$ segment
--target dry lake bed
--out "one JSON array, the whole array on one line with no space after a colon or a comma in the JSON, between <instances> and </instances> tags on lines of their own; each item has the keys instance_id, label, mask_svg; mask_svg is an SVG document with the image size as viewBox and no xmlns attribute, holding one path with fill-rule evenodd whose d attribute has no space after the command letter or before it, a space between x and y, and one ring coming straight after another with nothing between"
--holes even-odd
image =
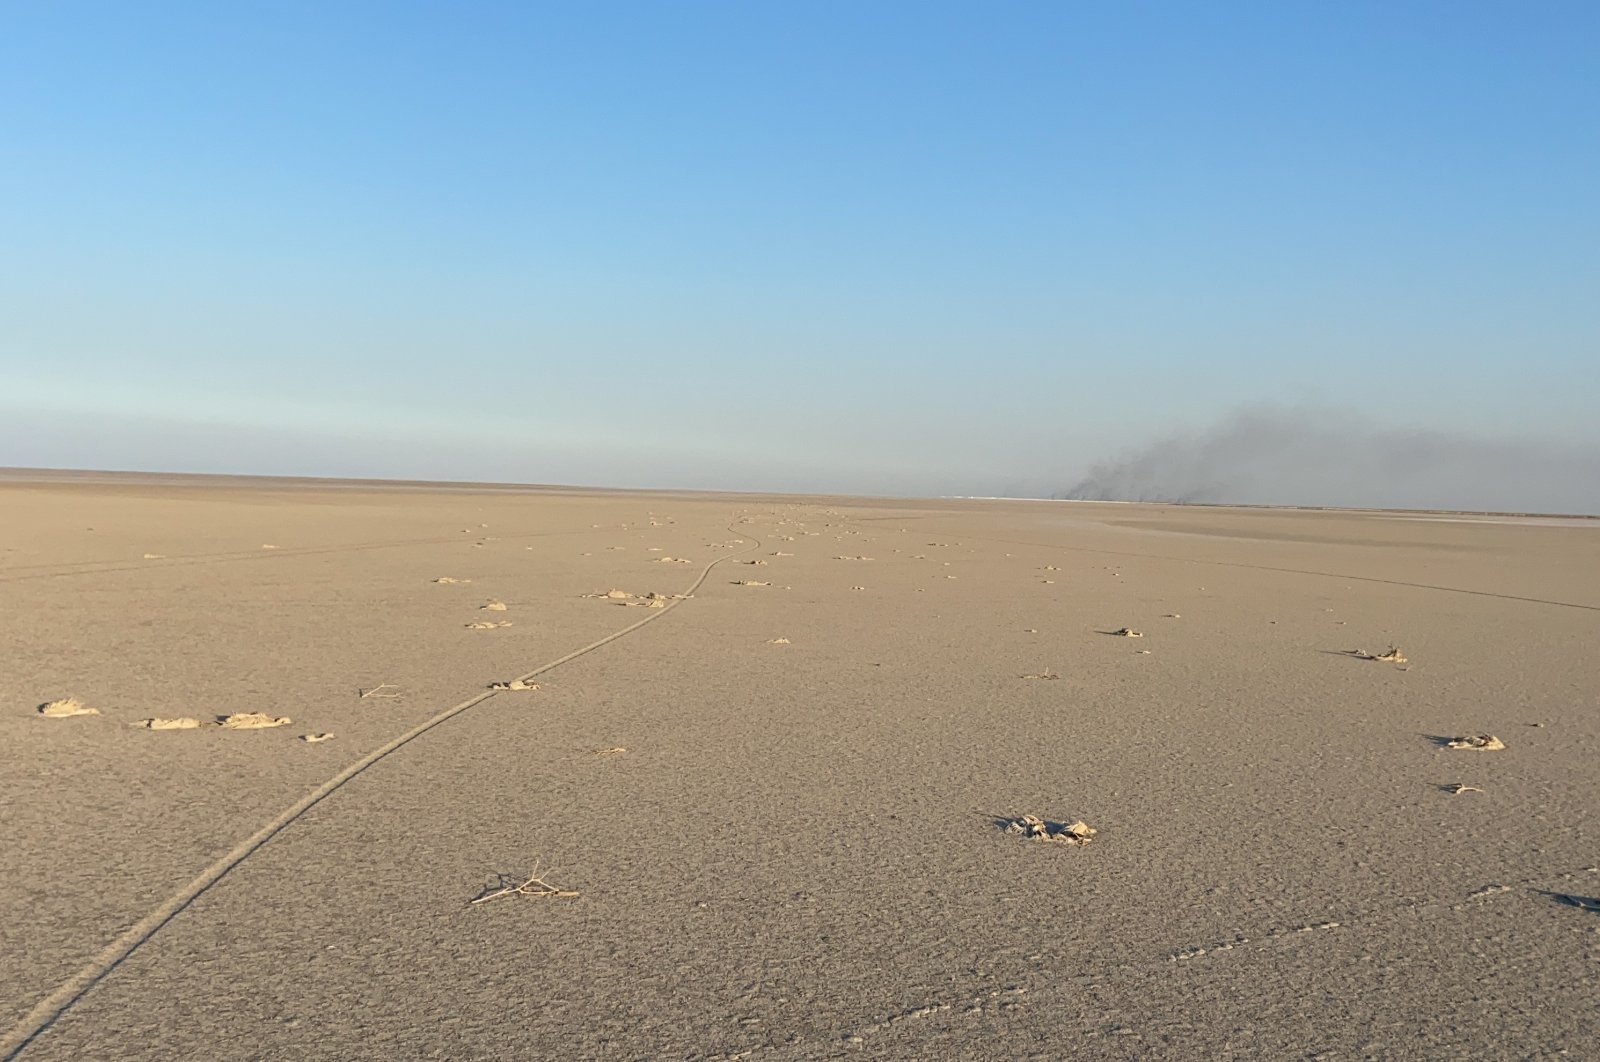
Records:
<instances>
[{"instance_id":1,"label":"dry lake bed","mask_svg":"<svg viewBox=\"0 0 1600 1062\"><path fill-rule=\"evenodd\" d=\"M1414 518L1378 513L1044 502L896 500L12 472L0 476L0 1059L551 1059L1592 1057L1600 1031L1600 520Z\"/></svg>"}]
</instances>

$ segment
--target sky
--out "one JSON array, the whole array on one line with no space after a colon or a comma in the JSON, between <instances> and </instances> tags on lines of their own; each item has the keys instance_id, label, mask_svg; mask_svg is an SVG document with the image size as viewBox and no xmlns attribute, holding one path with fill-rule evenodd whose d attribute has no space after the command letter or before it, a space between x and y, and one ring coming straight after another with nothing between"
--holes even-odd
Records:
<instances>
[{"instance_id":1,"label":"sky","mask_svg":"<svg viewBox=\"0 0 1600 1062\"><path fill-rule=\"evenodd\" d=\"M1051 494L1121 454L1261 408L1343 410L1377 430L1600 455L1600 5L1582 2L944 2L306 2L238 3L0 3L0 465L911 494Z\"/></svg>"}]
</instances>

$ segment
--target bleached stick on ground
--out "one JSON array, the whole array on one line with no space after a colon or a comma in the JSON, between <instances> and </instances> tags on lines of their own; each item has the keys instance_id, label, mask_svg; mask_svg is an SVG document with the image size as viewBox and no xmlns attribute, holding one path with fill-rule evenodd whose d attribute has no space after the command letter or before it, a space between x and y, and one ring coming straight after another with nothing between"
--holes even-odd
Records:
<instances>
[{"instance_id":1,"label":"bleached stick on ground","mask_svg":"<svg viewBox=\"0 0 1600 1062\"><path fill-rule=\"evenodd\" d=\"M536 863L532 874L520 884L505 886L486 893L470 901L468 905L477 905L509 895L520 895L547 898L576 898L580 895L578 891L567 890L544 881L541 876L541 872Z\"/></svg>"}]
</instances>

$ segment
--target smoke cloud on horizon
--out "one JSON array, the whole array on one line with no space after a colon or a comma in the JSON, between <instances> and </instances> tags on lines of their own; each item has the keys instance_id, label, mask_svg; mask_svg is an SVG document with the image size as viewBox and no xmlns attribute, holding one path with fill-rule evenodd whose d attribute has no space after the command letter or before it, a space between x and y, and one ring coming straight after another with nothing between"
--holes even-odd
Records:
<instances>
[{"instance_id":1,"label":"smoke cloud on horizon","mask_svg":"<svg viewBox=\"0 0 1600 1062\"><path fill-rule=\"evenodd\" d=\"M1095 466L1084 479L1056 497L1085 500L1149 501L1600 514L1600 449L1532 439L1501 439L1427 430L1406 430L1381 426L1353 411L1253 408L1240 411L1221 424L1202 431L1177 433Z\"/></svg>"}]
</instances>

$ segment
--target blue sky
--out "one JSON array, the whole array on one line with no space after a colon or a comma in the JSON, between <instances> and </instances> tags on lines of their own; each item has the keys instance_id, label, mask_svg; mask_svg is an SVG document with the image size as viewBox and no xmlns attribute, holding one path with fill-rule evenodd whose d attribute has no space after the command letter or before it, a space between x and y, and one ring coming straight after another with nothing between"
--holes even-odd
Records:
<instances>
[{"instance_id":1,"label":"blue sky","mask_svg":"<svg viewBox=\"0 0 1600 1062\"><path fill-rule=\"evenodd\" d=\"M1265 404L1349 408L1383 426L1600 447L1600 4L1439 2L1031 3L72 3L0 7L0 464L920 493L1050 492L1124 448Z\"/></svg>"}]
</instances>

